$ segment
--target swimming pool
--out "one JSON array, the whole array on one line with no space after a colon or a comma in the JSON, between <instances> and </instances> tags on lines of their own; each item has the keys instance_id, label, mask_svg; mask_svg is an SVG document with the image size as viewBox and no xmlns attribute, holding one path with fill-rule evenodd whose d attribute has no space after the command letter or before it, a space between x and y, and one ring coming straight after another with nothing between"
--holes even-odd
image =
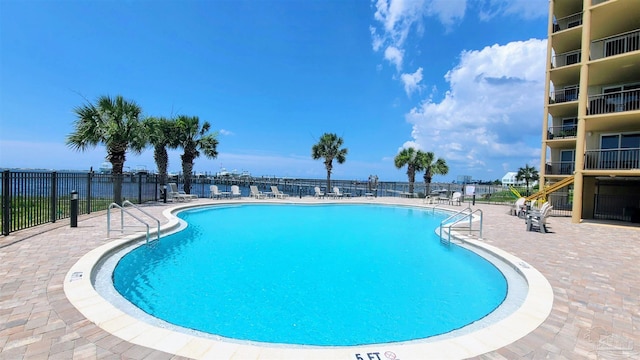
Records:
<instances>
[{"instance_id":1,"label":"swimming pool","mask_svg":"<svg viewBox=\"0 0 640 360\"><path fill-rule=\"evenodd\" d=\"M174 324L230 338L271 343L338 346L398 342L425 338L458 329L485 316L496 308L506 297L507 284L501 272L483 258L461 247L440 245L434 230L445 215L433 215L428 210L409 207L364 205L238 205L185 211L178 214L190 225L182 231L164 238L152 246L139 247L121 259L114 271L114 286L127 299L146 312Z\"/></svg>"}]
</instances>

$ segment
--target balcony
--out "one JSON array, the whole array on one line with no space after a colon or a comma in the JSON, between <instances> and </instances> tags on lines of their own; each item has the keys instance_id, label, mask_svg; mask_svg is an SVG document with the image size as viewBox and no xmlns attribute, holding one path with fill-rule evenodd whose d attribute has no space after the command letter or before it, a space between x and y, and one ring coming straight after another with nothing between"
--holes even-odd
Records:
<instances>
[{"instance_id":1,"label":"balcony","mask_svg":"<svg viewBox=\"0 0 640 360\"><path fill-rule=\"evenodd\" d=\"M552 68L557 68L561 67L580 63L581 59L581 50L574 50L566 53L558 54L552 57Z\"/></svg>"},{"instance_id":2,"label":"balcony","mask_svg":"<svg viewBox=\"0 0 640 360\"><path fill-rule=\"evenodd\" d=\"M592 42L591 49L591 58L594 60L640 50L640 30L635 30L633 31L606 38Z\"/></svg>"},{"instance_id":3,"label":"balcony","mask_svg":"<svg viewBox=\"0 0 640 360\"><path fill-rule=\"evenodd\" d=\"M569 126L566 125L562 126L553 126L549 127L547 135L547 140L558 139L571 138L575 138L577 134L577 126L573 125Z\"/></svg>"},{"instance_id":4,"label":"balcony","mask_svg":"<svg viewBox=\"0 0 640 360\"><path fill-rule=\"evenodd\" d=\"M630 89L632 90L627 90L589 96L589 103L588 114L591 115L640 110L640 89Z\"/></svg>"},{"instance_id":5,"label":"balcony","mask_svg":"<svg viewBox=\"0 0 640 360\"><path fill-rule=\"evenodd\" d=\"M573 87L569 87L562 89L550 92L549 104L564 103L564 102L577 101L578 97L579 91L577 86Z\"/></svg>"},{"instance_id":6,"label":"balcony","mask_svg":"<svg viewBox=\"0 0 640 360\"><path fill-rule=\"evenodd\" d=\"M613 170L617 170L640 169L640 148L622 148L620 149L607 149L587 150L585 153L585 157L584 170L601 170L606 169Z\"/></svg>"},{"instance_id":7,"label":"balcony","mask_svg":"<svg viewBox=\"0 0 640 360\"><path fill-rule=\"evenodd\" d=\"M582 12L580 12L569 16L554 20L553 29L553 33L582 25Z\"/></svg>"},{"instance_id":8,"label":"balcony","mask_svg":"<svg viewBox=\"0 0 640 360\"><path fill-rule=\"evenodd\" d=\"M575 161L560 161L558 162L548 162L546 165L546 175L573 175L575 168Z\"/></svg>"}]
</instances>

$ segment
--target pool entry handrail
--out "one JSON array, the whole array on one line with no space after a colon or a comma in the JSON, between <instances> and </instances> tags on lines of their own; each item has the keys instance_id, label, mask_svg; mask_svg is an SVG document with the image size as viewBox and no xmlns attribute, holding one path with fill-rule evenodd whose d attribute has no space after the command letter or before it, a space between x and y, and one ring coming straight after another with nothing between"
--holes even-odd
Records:
<instances>
[{"instance_id":1,"label":"pool entry handrail","mask_svg":"<svg viewBox=\"0 0 640 360\"><path fill-rule=\"evenodd\" d=\"M111 209L116 208L120 209L120 215L121 221L120 232L123 233L125 225L124 224L124 214L125 212L129 215L135 219L146 227L146 242L148 245L150 238L150 227L149 223L126 209L127 205L136 209L152 219L156 222L157 228L156 236L156 240L159 240L160 234L160 221L152 215L129 201L125 200L121 206L116 203L111 203L107 210L107 227L108 237L110 236L111 228Z\"/></svg>"},{"instance_id":2,"label":"pool entry handrail","mask_svg":"<svg viewBox=\"0 0 640 360\"><path fill-rule=\"evenodd\" d=\"M451 241L451 231L453 226L462 222L467 219L469 220L468 226L462 227L457 227L457 229L468 229L470 235L474 231L479 231L479 238L482 238L483 220L483 213L481 209L474 210L470 207L467 208L459 211L453 214L447 218L441 221L439 229L440 242L443 244L449 245ZM472 226L474 214L479 213L479 230L474 230ZM447 227L447 239L444 238L442 232L444 227ZM449 221L455 219L455 220L447 224L448 220ZM454 218L459 217L458 219Z\"/></svg>"}]
</instances>

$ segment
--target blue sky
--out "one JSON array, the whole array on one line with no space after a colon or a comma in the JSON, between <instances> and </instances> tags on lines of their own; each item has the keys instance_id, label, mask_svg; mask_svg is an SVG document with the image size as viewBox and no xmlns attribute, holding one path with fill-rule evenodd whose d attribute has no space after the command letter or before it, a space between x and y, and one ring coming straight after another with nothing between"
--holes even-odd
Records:
<instances>
[{"instance_id":1,"label":"blue sky","mask_svg":"<svg viewBox=\"0 0 640 360\"><path fill-rule=\"evenodd\" d=\"M548 0L395 0L365 1L338 0L120 1L0 1L0 167L94 170L104 161L105 151L101 147L83 153L70 150L64 141L73 130L74 108L103 95L121 95L140 104L146 116L190 115L210 122L220 139L217 159L197 158L194 171L215 173L222 168L249 171L253 174L322 179L327 175L322 161L311 159L311 148L325 131L341 135L349 151L345 164L334 165L333 179L366 179L371 173L386 181L406 181L406 169L396 169L392 160L402 147L413 146L446 159L450 169L449 175L436 177L433 181L451 181L464 174L480 180L494 180L529 163L538 169L541 143L548 7ZM125 166L155 168L151 148L140 155L128 154ZM180 171L180 150L170 151L170 171Z\"/></svg>"}]
</instances>

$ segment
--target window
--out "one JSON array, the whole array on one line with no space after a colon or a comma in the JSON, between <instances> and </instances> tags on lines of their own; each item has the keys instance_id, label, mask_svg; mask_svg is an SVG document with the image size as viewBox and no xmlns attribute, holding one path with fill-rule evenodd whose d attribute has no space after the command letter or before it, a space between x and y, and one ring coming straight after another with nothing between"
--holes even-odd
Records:
<instances>
[{"instance_id":1,"label":"window","mask_svg":"<svg viewBox=\"0 0 640 360\"><path fill-rule=\"evenodd\" d=\"M601 143L600 164L601 168L610 169L625 169L640 168L640 133L629 133L627 134L623 134L603 135L601 138Z\"/></svg>"},{"instance_id":2,"label":"window","mask_svg":"<svg viewBox=\"0 0 640 360\"><path fill-rule=\"evenodd\" d=\"M577 132L577 118L563 118L562 121L562 128L560 134L561 137L567 137L576 136Z\"/></svg>"},{"instance_id":3,"label":"window","mask_svg":"<svg viewBox=\"0 0 640 360\"><path fill-rule=\"evenodd\" d=\"M574 170L575 154L575 150L561 150L561 155L560 170L559 174L564 175L568 175L572 174Z\"/></svg>"},{"instance_id":4,"label":"window","mask_svg":"<svg viewBox=\"0 0 640 360\"><path fill-rule=\"evenodd\" d=\"M581 59L581 53L579 52L574 52L576 53L568 54L566 56L566 65L569 65L579 63Z\"/></svg>"},{"instance_id":5,"label":"window","mask_svg":"<svg viewBox=\"0 0 640 360\"><path fill-rule=\"evenodd\" d=\"M574 85L570 86L568 86L564 88L563 93L564 91L564 100L565 102L570 101L574 101L578 99L578 87Z\"/></svg>"}]
</instances>

